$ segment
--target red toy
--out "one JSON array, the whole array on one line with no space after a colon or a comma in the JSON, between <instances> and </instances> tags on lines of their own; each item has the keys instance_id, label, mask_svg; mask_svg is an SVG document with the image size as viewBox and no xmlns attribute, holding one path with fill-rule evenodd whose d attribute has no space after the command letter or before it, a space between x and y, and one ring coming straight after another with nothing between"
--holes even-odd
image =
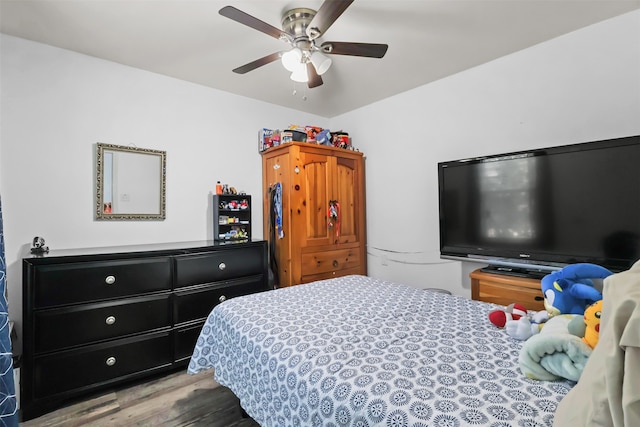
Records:
<instances>
[{"instance_id":1,"label":"red toy","mask_svg":"<svg viewBox=\"0 0 640 427\"><path fill-rule=\"evenodd\" d=\"M495 310L489 313L489 319L491 323L500 328L502 328L506 325L507 321L520 319L522 317L527 315L527 309L521 305L516 303L512 303L504 310Z\"/></svg>"}]
</instances>

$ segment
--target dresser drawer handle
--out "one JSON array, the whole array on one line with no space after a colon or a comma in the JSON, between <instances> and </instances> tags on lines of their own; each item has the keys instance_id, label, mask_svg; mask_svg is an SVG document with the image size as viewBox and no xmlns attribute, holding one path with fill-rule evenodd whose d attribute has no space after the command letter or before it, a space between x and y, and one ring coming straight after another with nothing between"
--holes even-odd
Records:
<instances>
[{"instance_id":1,"label":"dresser drawer handle","mask_svg":"<svg viewBox=\"0 0 640 427\"><path fill-rule=\"evenodd\" d=\"M113 325L115 323L116 319L114 316L108 316L105 320L106 324L109 325Z\"/></svg>"},{"instance_id":2,"label":"dresser drawer handle","mask_svg":"<svg viewBox=\"0 0 640 427\"><path fill-rule=\"evenodd\" d=\"M223 295L219 297L219 302L224 302L226 300L226 296Z\"/></svg>"},{"instance_id":3,"label":"dresser drawer handle","mask_svg":"<svg viewBox=\"0 0 640 427\"><path fill-rule=\"evenodd\" d=\"M105 363L106 363L107 366L111 366L115 365L116 361L116 358L114 357L111 357L107 358Z\"/></svg>"},{"instance_id":4,"label":"dresser drawer handle","mask_svg":"<svg viewBox=\"0 0 640 427\"><path fill-rule=\"evenodd\" d=\"M544 297L542 296L536 296L535 295L534 300L539 301L544 301Z\"/></svg>"},{"instance_id":5,"label":"dresser drawer handle","mask_svg":"<svg viewBox=\"0 0 640 427\"><path fill-rule=\"evenodd\" d=\"M219 264L219 268L221 271L226 269L226 264L223 262Z\"/></svg>"},{"instance_id":6,"label":"dresser drawer handle","mask_svg":"<svg viewBox=\"0 0 640 427\"><path fill-rule=\"evenodd\" d=\"M334 260L332 264L333 264L333 267L338 267L339 264L337 260Z\"/></svg>"},{"instance_id":7,"label":"dresser drawer handle","mask_svg":"<svg viewBox=\"0 0 640 427\"><path fill-rule=\"evenodd\" d=\"M109 285L110 285L114 284L116 280L115 276L111 275L110 275L105 278L105 283Z\"/></svg>"}]
</instances>

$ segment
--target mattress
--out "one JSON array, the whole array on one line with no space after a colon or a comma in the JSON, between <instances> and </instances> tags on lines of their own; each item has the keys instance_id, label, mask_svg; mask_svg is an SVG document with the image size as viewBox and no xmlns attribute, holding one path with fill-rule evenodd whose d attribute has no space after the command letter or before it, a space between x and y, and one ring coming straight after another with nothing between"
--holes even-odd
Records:
<instances>
[{"instance_id":1,"label":"mattress","mask_svg":"<svg viewBox=\"0 0 640 427\"><path fill-rule=\"evenodd\" d=\"M194 373L213 368L216 381L234 391L245 411L263 427L302 426L493 426L552 426L557 405L575 384L569 380L546 382L527 379L519 370L518 357L522 344L491 324L487 317L495 305L364 276L354 275L249 295L228 300L214 308L202 329L189 364L188 373Z\"/></svg>"}]
</instances>

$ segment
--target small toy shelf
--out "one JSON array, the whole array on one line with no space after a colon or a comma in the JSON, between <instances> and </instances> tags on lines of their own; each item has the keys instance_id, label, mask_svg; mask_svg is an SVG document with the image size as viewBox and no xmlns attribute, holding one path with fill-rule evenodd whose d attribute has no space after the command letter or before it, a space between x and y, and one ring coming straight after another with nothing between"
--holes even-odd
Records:
<instances>
[{"instance_id":1,"label":"small toy shelf","mask_svg":"<svg viewBox=\"0 0 640 427\"><path fill-rule=\"evenodd\" d=\"M213 195L213 234L214 240L221 241L249 241L251 238L251 195L224 194L222 195Z\"/></svg>"}]
</instances>

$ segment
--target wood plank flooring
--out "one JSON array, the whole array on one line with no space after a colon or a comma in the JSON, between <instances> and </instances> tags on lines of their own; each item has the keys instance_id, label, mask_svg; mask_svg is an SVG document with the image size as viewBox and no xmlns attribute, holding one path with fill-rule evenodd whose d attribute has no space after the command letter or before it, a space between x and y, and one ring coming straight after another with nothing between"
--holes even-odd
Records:
<instances>
[{"instance_id":1,"label":"wood plank flooring","mask_svg":"<svg viewBox=\"0 0 640 427\"><path fill-rule=\"evenodd\" d=\"M84 426L107 427L111 426L170 427L260 427L255 421L249 418L243 418L237 399L230 390L217 384L213 378L213 371L206 371L196 375L188 375L183 370L165 377L86 400L52 412L35 419L20 423L21 427L73 427Z\"/></svg>"}]
</instances>

